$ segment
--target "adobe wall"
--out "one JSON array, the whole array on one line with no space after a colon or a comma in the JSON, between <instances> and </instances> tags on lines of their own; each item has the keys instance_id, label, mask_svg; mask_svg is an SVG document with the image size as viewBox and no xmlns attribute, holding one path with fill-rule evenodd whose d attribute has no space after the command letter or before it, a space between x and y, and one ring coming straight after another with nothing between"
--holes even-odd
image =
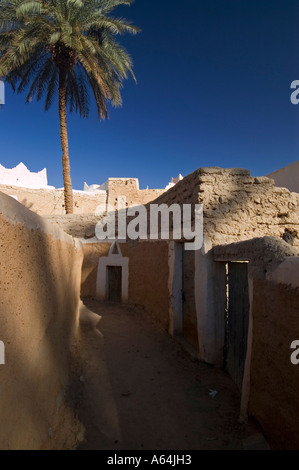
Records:
<instances>
[{"instance_id":1,"label":"adobe wall","mask_svg":"<svg viewBox=\"0 0 299 470\"><path fill-rule=\"evenodd\" d=\"M144 307L154 321L160 324L164 329L168 330L169 326L169 298L168 279L169 275L168 260L168 243L161 241L154 242L140 242L136 244L131 244L127 243L121 246L122 255L129 258L129 303Z\"/></svg>"},{"instance_id":2,"label":"adobe wall","mask_svg":"<svg viewBox=\"0 0 299 470\"><path fill-rule=\"evenodd\" d=\"M134 205L143 205L148 203L152 201L165 192L165 189L150 189L140 190L139 187L138 180L133 178L108 178L108 204L116 210L118 206L118 197L122 196L126 198L127 207Z\"/></svg>"},{"instance_id":3,"label":"adobe wall","mask_svg":"<svg viewBox=\"0 0 299 470\"><path fill-rule=\"evenodd\" d=\"M284 188L275 188L273 180L263 177L251 177L249 171L242 169L200 168L186 177L154 201L155 204L180 204L203 205L203 226L204 243L201 249L195 252L195 304L197 320L197 332L199 344L199 359L212 364L219 364L222 360L224 323L223 318L223 304L225 300L225 292L216 288L217 284L221 284L226 275L220 264L215 263L211 251L214 246L235 243L267 236L282 238L291 243L297 254L299 247L299 194L291 192ZM196 334L195 323L192 331ZM194 210L192 213L194 223Z\"/></svg>"},{"instance_id":4,"label":"adobe wall","mask_svg":"<svg viewBox=\"0 0 299 470\"><path fill-rule=\"evenodd\" d=\"M73 191L74 207L74 215L95 214L97 206L106 206L107 202L113 208L117 209L118 202L118 198L123 195L126 199L127 207L134 205L146 204L165 192L163 189L151 189L139 190L138 183L136 179L113 178L108 180L107 191L100 191L96 192L86 191ZM27 208L40 215L65 215L64 194L63 189L34 189L17 186L0 184L0 192L14 197Z\"/></svg>"},{"instance_id":5,"label":"adobe wall","mask_svg":"<svg viewBox=\"0 0 299 470\"><path fill-rule=\"evenodd\" d=\"M213 251L215 263L224 266L227 261L249 261L248 277L250 305L246 360L242 387L241 416L246 417L247 413L252 416L258 421L270 443L276 448L285 449L299 449L298 426L299 403L298 399L299 383L299 366L291 363L290 356L293 351L290 347L292 342L299 339L299 324L298 320L299 306L299 260L296 249L284 241L273 237L264 237L233 244L214 247ZM224 307L219 313L223 316Z\"/></svg>"},{"instance_id":6,"label":"adobe wall","mask_svg":"<svg viewBox=\"0 0 299 470\"><path fill-rule=\"evenodd\" d=\"M168 242L140 242L135 244L125 243L120 243L120 248L123 256L129 258L129 277L128 302L134 305L143 307L156 322L160 324L163 328L168 329L169 325L169 298L168 279L169 275L168 260ZM87 297L96 297L96 285L98 262L100 257L108 255L110 243L83 243L84 256L84 260L82 268L82 281L81 292L82 298Z\"/></svg>"},{"instance_id":7,"label":"adobe wall","mask_svg":"<svg viewBox=\"0 0 299 470\"><path fill-rule=\"evenodd\" d=\"M299 307L299 288L284 283L283 277L280 283L269 280L254 280L253 287L253 304L252 308L253 320L252 346L250 376L249 414L255 417L262 427L267 437L271 439L277 449L299 449L298 427L299 405L298 395L299 389L299 365L293 365L290 360L291 351L290 346L294 340L299 340L299 323L298 319ZM299 264L297 259L296 276L298 281L298 270Z\"/></svg>"},{"instance_id":8,"label":"adobe wall","mask_svg":"<svg viewBox=\"0 0 299 470\"><path fill-rule=\"evenodd\" d=\"M275 181L276 186L284 187L292 191L299 193L299 161L296 161L266 176Z\"/></svg>"},{"instance_id":9,"label":"adobe wall","mask_svg":"<svg viewBox=\"0 0 299 470\"><path fill-rule=\"evenodd\" d=\"M96 292L97 270L98 266L99 258L103 256L107 256L111 245L110 243L87 243L83 245L84 259L82 267L81 288L81 297L83 298L87 297L96 298Z\"/></svg>"},{"instance_id":10,"label":"adobe wall","mask_svg":"<svg viewBox=\"0 0 299 470\"><path fill-rule=\"evenodd\" d=\"M183 284L183 333L183 337L192 345L195 350L198 350L198 342L197 321L195 299L195 252L183 250L183 270L182 274Z\"/></svg>"},{"instance_id":11,"label":"adobe wall","mask_svg":"<svg viewBox=\"0 0 299 470\"><path fill-rule=\"evenodd\" d=\"M207 168L200 168L180 181L172 188L153 202L160 204L164 203L171 204L176 203L181 204L203 204L204 216L204 230L205 238L210 240L213 245L232 243L257 237L270 236L276 236L281 238L286 230L294 231L294 246L299 247L299 194L291 192L284 188L278 188L274 186L274 181L265 177L251 177L249 170L237 169Z\"/></svg>"},{"instance_id":12,"label":"adobe wall","mask_svg":"<svg viewBox=\"0 0 299 470\"><path fill-rule=\"evenodd\" d=\"M64 197L64 191L57 189L50 190L44 189L36 189L22 188L15 186L0 185L0 192L12 196L16 196L19 202L32 211L40 215L61 215L65 214ZM73 195L74 201L74 214L94 214L98 205L102 204L106 204L107 197L105 192L95 194L74 191Z\"/></svg>"},{"instance_id":13,"label":"adobe wall","mask_svg":"<svg viewBox=\"0 0 299 470\"><path fill-rule=\"evenodd\" d=\"M80 439L82 429L72 405L66 399L69 382L71 359L70 353L78 330L81 269L83 254L80 243L26 209L12 198L0 193L0 339L5 345L6 365L0 365L0 381L1 385L0 404L0 448L16 450L29 449L67 449L74 448Z\"/></svg>"},{"instance_id":14,"label":"adobe wall","mask_svg":"<svg viewBox=\"0 0 299 470\"><path fill-rule=\"evenodd\" d=\"M59 215L43 216L44 220L46 220L59 227L68 234L74 237L79 238L91 238L95 236L95 228L97 223L101 218L92 214L63 214Z\"/></svg>"}]
</instances>

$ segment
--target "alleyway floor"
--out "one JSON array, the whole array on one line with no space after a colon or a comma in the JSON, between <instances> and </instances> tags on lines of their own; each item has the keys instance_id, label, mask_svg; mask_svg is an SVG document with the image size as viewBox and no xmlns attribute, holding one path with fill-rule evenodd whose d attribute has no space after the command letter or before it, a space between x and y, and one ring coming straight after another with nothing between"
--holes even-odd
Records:
<instances>
[{"instance_id":1,"label":"alleyway floor","mask_svg":"<svg viewBox=\"0 0 299 470\"><path fill-rule=\"evenodd\" d=\"M86 358L86 373L94 377L93 383L84 383L84 373L81 379L84 390L84 395L81 405L80 418L86 428L85 441L79 445L79 449L136 450L192 450L243 449L248 447L247 443L259 435L254 423L239 424L240 394L229 376L223 371L191 359L174 339L156 325L140 310L112 303L101 303L86 299L85 304L88 309L102 317L97 327L102 336L98 335L95 353L101 356L100 365L93 371L90 358ZM210 391L217 391L214 397L210 396Z\"/></svg>"}]
</instances>

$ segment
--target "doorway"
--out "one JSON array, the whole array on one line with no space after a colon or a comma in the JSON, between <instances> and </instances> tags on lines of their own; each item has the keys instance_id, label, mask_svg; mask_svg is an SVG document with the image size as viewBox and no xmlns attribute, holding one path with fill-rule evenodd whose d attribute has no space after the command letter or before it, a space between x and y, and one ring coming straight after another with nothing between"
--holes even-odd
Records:
<instances>
[{"instance_id":1,"label":"doorway","mask_svg":"<svg viewBox=\"0 0 299 470\"><path fill-rule=\"evenodd\" d=\"M192 346L196 350L198 350L198 334L197 317L195 299L195 252L191 250L187 251L182 248L182 306L183 328L182 335Z\"/></svg>"},{"instance_id":2,"label":"doorway","mask_svg":"<svg viewBox=\"0 0 299 470\"><path fill-rule=\"evenodd\" d=\"M107 281L106 290L106 300L116 302L121 302L122 294L122 267L120 266L107 266L106 283Z\"/></svg>"},{"instance_id":3,"label":"doorway","mask_svg":"<svg viewBox=\"0 0 299 470\"><path fill-rule=\"evenodd\" d=\"M249 304L248 269L248 263L240 262L229 262L227 265L227 298L225 338L224 360L226 369L241 391L242 385L247 348L248 329L249 319Z\"/></svg>"}]
</instances>

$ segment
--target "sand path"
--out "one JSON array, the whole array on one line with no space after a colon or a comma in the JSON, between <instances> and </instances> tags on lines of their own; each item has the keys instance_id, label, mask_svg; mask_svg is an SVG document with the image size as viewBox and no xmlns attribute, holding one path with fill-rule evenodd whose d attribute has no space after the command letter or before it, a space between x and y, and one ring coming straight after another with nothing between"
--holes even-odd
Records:
<instances>
[{"instance_id":1,"label":"sand path","mask_svg":"<svg viewBox=\"0 0 299 470\"><path fill-rule=\"evenodd\" d=\"M80 445L79 449L138 450L242 449L249 436L256 435L256 429L253 423L245 425L238 422L239 414L240 394L229 376L223 371L191 359L174 339L150 321L142 311L117 304L107 303L103 304L89 299L85 304L89 309L102 317L97 328L102 335L94 340L94 345L89 344L100 361L96 367L92 358L82 356L85 366L78 387L82 386L83 394L81 398L80 417L86 428L85 441ZM218 391L214 399L210 394L210 390Z\"/></svg>"}]
</instances>

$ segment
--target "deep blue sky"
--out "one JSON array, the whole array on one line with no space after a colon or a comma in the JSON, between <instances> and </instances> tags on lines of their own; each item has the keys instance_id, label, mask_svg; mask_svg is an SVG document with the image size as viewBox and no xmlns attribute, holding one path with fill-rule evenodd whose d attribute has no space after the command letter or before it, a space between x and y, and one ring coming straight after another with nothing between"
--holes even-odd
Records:
<instances>
[{"instance_id":1,"label":"deep blue sky","mask_svg":"<svg viewBox=\"0 0 299 470\"><path fill-rule=\"evenodd\" d=\"M250 169L253 175L264 175L299 159L299 105L295 106L290 103L291 81L299 79L299 0L136 0L132 6L115 10L118 14L126 17L141 28L142 32L136 36L124 36L119 38L133 57L138 84L131 79L124 83L122 108L112 109L108 121L99 123L94 107L88 119L83 119L74 114L69 117L69 139L72 181L74 189L83 189L83 182L101 184L109 177L139 177L141 188L163 188L174 177L181 173L185 175L202 166L240 167ZM58 115L56 103L48 113L43 111L43 102L24 104L25 94L15 95L6 85L6 104L0 113L1 153L0 163L10 168L22 161L34 172L47 167L49 185L63 186L62 178Z\"/></svg>"}]
</instances>

